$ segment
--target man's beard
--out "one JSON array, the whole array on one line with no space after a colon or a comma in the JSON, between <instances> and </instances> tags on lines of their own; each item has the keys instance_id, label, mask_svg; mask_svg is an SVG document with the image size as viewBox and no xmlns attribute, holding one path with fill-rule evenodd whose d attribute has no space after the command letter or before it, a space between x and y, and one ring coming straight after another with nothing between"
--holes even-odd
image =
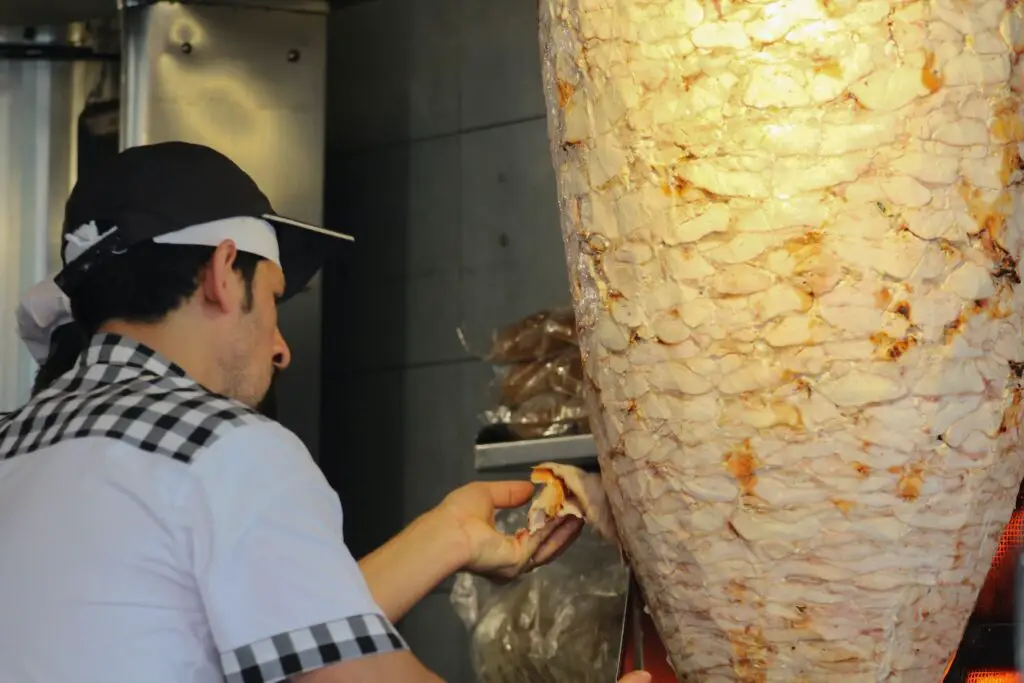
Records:
<instances>
[{"instance_id":1,"label":"man's beard","mask_svg":"<svg viewBox=\"0 0 1024 683\"><path fill-rule=\"evenodd\" d=\"M265 375L257 377L251 368L244 363L244 358L240 356L225 364L226 368L227 384L225 395L263 413L268 405L276 412L276 400L274 400L274 381L277 371L276 367L272 365Z\"/></svg>"}]
</instances>

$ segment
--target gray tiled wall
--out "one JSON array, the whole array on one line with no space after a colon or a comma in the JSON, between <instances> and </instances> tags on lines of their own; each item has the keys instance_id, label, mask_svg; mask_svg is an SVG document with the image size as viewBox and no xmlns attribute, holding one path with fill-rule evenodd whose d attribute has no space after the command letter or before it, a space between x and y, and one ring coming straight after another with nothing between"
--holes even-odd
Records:
<instances>
[{"instance_id":1,"label":"gray tiled wall","mask_svg":"<svg viewBox=\"0 0 1024 683\"><path fill-rule=\"evenodd\" d=\"M324 406L321 464L344 499L347 536L356 553L364 553L473 476L472 447L493 372L464 349L455 331L462 326L473 351L484 352L492 328L569 299L552 168L547 146L534 2L519 0L369 0L335 12L330 23L330 49L326 217L356 234L356 250L325 272ZM418 655L450 683L473 683L465 630L451 609L444 586L416 608L400 626Z\"/></svg>"}]
</instances>

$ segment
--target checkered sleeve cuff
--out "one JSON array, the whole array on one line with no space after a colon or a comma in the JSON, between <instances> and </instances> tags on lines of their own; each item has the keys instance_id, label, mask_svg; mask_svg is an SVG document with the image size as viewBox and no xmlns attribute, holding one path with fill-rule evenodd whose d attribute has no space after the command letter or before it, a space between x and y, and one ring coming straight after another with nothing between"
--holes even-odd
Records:
<instances>
[{"instance_id":1,"label":"checkered sleeve cuff","mask_svg":"<svg viewBox=\"0 0 1024 683\"><path fill-rule=\"evenodd\" d=\"M336 663L370 655L407 650L408 646L395 629L384 617L376 614L366 614L317 625L277 635L221 654L225 683L273 683L283 681L292 676Z\"/></svg>"}]
</instances>

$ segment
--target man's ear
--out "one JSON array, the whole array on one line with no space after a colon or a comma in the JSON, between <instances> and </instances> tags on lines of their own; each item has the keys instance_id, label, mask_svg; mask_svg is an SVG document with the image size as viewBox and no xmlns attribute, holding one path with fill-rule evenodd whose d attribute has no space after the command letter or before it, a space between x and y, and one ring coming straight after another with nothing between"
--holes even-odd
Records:
<instances>
[{"instance_id":1,"label":"man's ear","mask_svg":"<svg viewBox=\"0 0 1024 683\"><path fill-rule=\"evenodd\" d=\"M238 252L234 241L229 239L221 242L216 248L209 262L200 275L200 285L199 290L206 305L214 307L224 312L228 312L241 305L243 293L239 276L233 268Z\"/></svg>"}]
</instances>

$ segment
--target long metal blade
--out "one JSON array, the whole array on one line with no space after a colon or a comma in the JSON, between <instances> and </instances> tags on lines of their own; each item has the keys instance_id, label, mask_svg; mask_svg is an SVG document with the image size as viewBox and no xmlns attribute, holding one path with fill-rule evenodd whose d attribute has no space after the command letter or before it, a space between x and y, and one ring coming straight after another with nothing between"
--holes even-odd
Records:
<instances>
[{"instance_id":1,"label":"long metal blade","mask_svg":"<svg viewBox=\"0 0 1024 683\"><path fill-rule=\"evenodd\" d=\"M633 587L632 613L633 631L632 635L634 670L644 670L644 625L643 621L644 607L644 603L639 585L634 574L632 577Z\"/></svg>"},{"instance_id":2,"label":"long metal blade","mask_svg":"<svg viewBox=\"0 0 1024 683\"><path fill-rule=\"evenodd\" d=\"M623 612L616 681L629 672L644 669L644 621L643 617L644 603L638 582L631 567L629 573L626 599Z\"/></svg>"},{"instance_id":3,"label":"long metal blade","mask_svg":"<svg viewBox=\"0 0 1024 683\"><path fill-rule=\"evenodd\" d=\"M617 669L615 680L610 683L616 683L621 677L627 673L626 669L627 639L631 626L631 613L635 583L632 570L630 567L628 574L626 597L623 607Z\"/></svg>"}]
</instances>

